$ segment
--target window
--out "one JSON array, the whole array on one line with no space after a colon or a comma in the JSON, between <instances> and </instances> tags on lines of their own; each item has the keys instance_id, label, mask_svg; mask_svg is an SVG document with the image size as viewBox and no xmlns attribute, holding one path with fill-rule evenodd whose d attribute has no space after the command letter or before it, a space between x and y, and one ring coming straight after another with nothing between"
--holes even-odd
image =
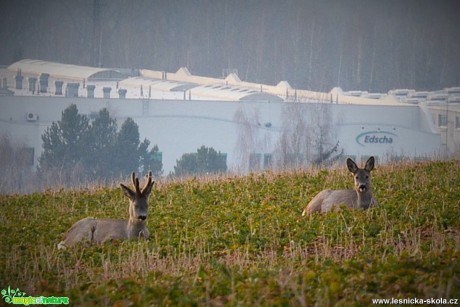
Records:
<instances>
[{"instance_id":1,"label":"window","mask_svg":"<svg viewBox=\"0 0 460 307\"><path fill-rule=\"evenodd\" d=\"M455 124L455 128L460 129L460 117L457 116L456 119Z\"/></svg>"},{"instance_id":2,"label":"window","mask_svg":"<svg viewBox=\"0 0 460 307\"><path fill-rule=\"evenodd\" d=\"M405 157L404 156L394 155L390 155L388 161L392 162L396 162L398 163L403 161Z\"/></svg>"},{"instance_id":3,"label":"window","mask_svg":"<svg viewBox=\"0 0 460 307\"><path fill-rule=\"evenodd\" d=\"M250 171L254 170L258 170L267 169L271 168L272 162L272 154L268 153L263 153L265 154L259 153L251 153L249 159L249 169Z\"/></svg>"},{"instance_id":4,"label":"window","mask_svg":"<svg viewBox=\"0 0 460 307\"><path fill-rule=\"evenodd\" d=\"M251 153L249 159L249 169L250 171L255 170L259 170L260 168L261 161L262 155L259 153Z\"/></svg>"},{"instance_id":5,"label":"window","mask_svg":"<svg viewBox=\"0 0 460 307\"><path fill-rule=\"evenodd\" d=\"M23 151L24 156L24 161L26 161L29 166L33 166L34 164L34 159L35 149L32 147L27 147L22 149Z\"/></svg>"},{"instance_id":6,"label":"window","mask_svg":"<svg viewBox=\"0 0 460 307\"><path fill-rule=\"evenodd\" d=\"M272 154L266 153L265 155L264 153L264 158L263 165L264 169L266 169L271 168L272 164Z\"/></svg>"},{"instance_id":7,"label":"window","mask_svg":"<svg viewBox=\"0 0 460 307\"><path fill-rule=\"evenodd\" d=\"M438 126L441 127L447 127L447 121L448 123L447 116L446 114L445 114L438 114Z\"/></svg>"}]
</instances>

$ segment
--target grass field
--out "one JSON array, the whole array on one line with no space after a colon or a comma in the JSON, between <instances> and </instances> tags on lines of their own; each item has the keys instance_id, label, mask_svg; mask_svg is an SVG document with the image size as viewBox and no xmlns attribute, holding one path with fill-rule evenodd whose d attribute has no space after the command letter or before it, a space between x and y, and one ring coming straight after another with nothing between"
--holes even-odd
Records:
<instances>
[{"instance_id":1,"label":"grass field","mask_svg":"<svg viewBox=\"0 0 460 307\"><path fill-rule=\"evenodd\" d=\"M17 288L31 296L68 296L72 305L142 306L147 305L297 305L301 306L356 305L369 306L374 298L431 298L460 299L460 161L408 163L377 167L373 174L374 194L381 206L364 212L345 210L301 218L302 209L316 193L325 188L350 188L353 181L345 166L338 170L301 171L286 173L266 173L235 178L195 179L173 183L160 183L151 195L148 224L152 237L150 241L134 242L113 242L105 245L79 246L63 251L55 249L66 230L76 221L86 216L118 218L127 216L128 202L120 189L95 188L82 191L51 191L22 196L0 196L0 240L2 247L0 257L0 289Z\"/></svg>"}]
</instances>

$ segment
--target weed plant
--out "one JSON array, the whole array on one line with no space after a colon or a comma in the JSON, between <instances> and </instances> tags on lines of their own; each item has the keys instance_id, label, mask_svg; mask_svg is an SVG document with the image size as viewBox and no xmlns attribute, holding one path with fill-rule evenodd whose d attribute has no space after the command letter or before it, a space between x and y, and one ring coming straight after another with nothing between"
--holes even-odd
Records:
<instances>
[{"instance_id":1,"label":"weed plant","mask_svg":"<svg viewBox=\"0 0 460 307\"><path fill-rule=\"evenodd\" d=\"M0 196L0 239L2 247L0 255L0 288L15 287L33 296L68 296L72 305L142 306L147 305L321 305L370 305L373 298L460 298L460 162L403 163L378 167L373 174L373 190L381 206L365 211L344 210L301 218L301 211L315 194L325 188L339 189L352 187L352 178L345 169L253 174L245 177L198 179L158 184L150 198L148 224L152 237L150 241L112 242L102 245L80 244L64 251L57 250L56 245L70 226L82 217L113 218L127 217L128 202L120 189L104 188L77 191L62 190L26 195Z\"/></svg>"}]
</instances>

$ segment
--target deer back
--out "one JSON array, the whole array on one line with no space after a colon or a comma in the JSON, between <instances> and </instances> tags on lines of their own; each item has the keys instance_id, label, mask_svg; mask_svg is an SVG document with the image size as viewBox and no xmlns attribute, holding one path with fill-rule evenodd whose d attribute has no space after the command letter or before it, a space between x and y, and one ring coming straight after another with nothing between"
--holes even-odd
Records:
<instances>
[{"instance_id":1,"label":"deer back","mask_svg":"<svg viewBox=\"0 0 460 307\"><path fill-rule=\"evenodd\" d=\"M341 205L344 205L350 208L355 209L360 208L365 209L377 205L377 201L373 198L371 190L371 178L370 173L373 169L375 160L374 157L370 157L367 161L364 168L359 168L355 162L351 159L347 159L347 166L349 171L353 174L355 190L324 190L318 193L309 203L303 211L302 216L317 212L321 213L329 211Z\"/></svg>"},{"instance_id":2,"label":"deer back","mask_svg":"<svg viewBox=\"0 0 460 307\"><path fill-rule=\"evenodd\" d=\"M143 188L140 188L138 179L133 171L131 178L134 188L134 190L120 183L123 192L129 199L129 218L125 220L121 219L97 219L90 217L85 218L75 223L67 232L64 240L58 244L58 248L62 249L68 246L71 246L81 241L88 241L92 243L103 243L112 240L117 240L136 239L141 237L145 238L149 238L149 232L146 226L148 210L148 198L152 190L154 183L151 171Z\"/></svg>"},{"instance_id":3,"label":"deer back","mask_svg":"<svg viewBox=\"0 0 460 307\"><path fill-rule=\"evenodd\" d=\"M314 212L323 213L331 210L335 207L340 205L344 205L353 208L357 207L357 195L355 190L323 190L316 195L309 203L305 209L302 215L311 214Z\"/></svg>"}]
</instances>

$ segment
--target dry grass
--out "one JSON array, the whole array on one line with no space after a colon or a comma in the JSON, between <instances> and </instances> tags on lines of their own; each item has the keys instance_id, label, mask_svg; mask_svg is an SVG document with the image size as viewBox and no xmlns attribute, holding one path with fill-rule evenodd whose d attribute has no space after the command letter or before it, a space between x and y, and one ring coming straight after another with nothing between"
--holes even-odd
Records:
<instances>
[{"instance_id":1,"label":"dry grass","mask_svg":"<svg viewBox=\"0 0 460 307\"><path fill-rule=\"evenodd\" d=\"M29 295L66 295L77 305L261 305L328 305L369 304L372 298L407 297L427 297L460 298L460 268L458 260L460 253L460 162L451 162L403 163L379 167L373 174L374 192L382 206L368 211L345 210L301 218L302 209L317 192L324 188L348 188L353 182L345 169L327 170L323 169L260 173L244 177L233 176L160 182L152 195L149 222L152 239L146 242L114 242L101 246L81 245L63 252L55 248L68 226L84 216L109 217L127 216L127 201L117 188L94 188L78 191L50 191L22 196L1 196L0 236L3 247L1 254L0 287L18 287Z\"/></svg>"}]
</instances>

